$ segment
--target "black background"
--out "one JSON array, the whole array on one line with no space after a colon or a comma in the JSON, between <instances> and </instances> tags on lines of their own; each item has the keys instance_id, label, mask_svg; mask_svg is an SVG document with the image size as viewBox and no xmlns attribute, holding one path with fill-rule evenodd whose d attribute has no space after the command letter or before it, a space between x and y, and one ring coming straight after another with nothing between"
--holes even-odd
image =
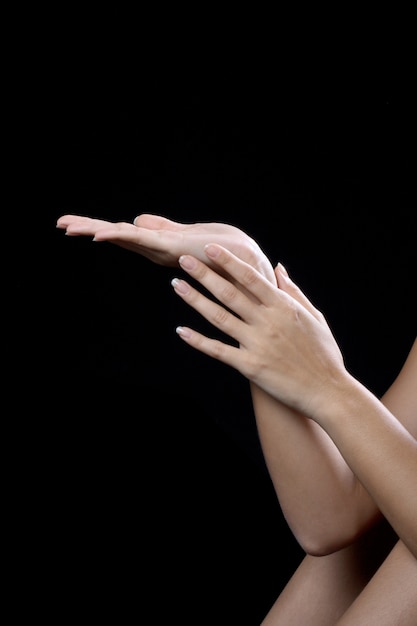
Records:
<instances>
[{"instance_id":1,"label":"black background","mask_svg":"<svg viewBox=\"0 0 417 626\"><path fill-rule=\"evenodd\" d=\"M136 622L150 611L152 624L174 617L183 623L258 624L303 556L285 522L263 464L247 384L236 372L191 350L175 335L175 326L185 323L211 331L174 295L170 283L176 272L109 244L68 237L54 227L58 216L69 212L116 221L131 221L138 213L151 212L184 222L215 221L233 223L255 238L274 264L280 259L301 288L325 314L339 342L349 370L379 395L398 371L415 335L416 199L415 102L405 64L384 55L354 64L349 54L336 58L325 49L314 61L306 48L278 46L269 37L262 47L230 43L230 49L220 54L214 40L196 49L199 31L187 46L178 30L169 40L154 28L150 36L145 21L129 23L129 17L116 10L100 16L57 15L53 30L41 30L32 55L26 57L28 108L27 159L35 172L33 188L39 212L30 211L36 249L28 264L27 314L34 317L31 355L20 364L20 374L28 381L39 416L24 431L36 450L27 482L32 496L34 571L41 561L43 591L36 600L45 611L62 615L110 616L120 624L130 612Z\"/></svg>"}]
</instances>

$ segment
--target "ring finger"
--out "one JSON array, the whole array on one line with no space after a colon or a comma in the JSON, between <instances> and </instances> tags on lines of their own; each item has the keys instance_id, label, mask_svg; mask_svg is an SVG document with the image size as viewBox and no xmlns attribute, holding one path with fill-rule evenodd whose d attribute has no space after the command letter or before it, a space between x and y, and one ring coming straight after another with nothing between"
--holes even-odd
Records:
<instances>
[{"instance_id":1,"label":"ring finger","mask_svg":"<svg viewBox=\"0 0 417 626\"><path fill-rule=\"evenodd\" d=\"M171 283L176 293L186 302L212 325L240 343L244 340L244 337L246 324L232 313L225 309L224 307L205 296L187 282L178 278L174 278Z\"/></svg>"}]
</instances>

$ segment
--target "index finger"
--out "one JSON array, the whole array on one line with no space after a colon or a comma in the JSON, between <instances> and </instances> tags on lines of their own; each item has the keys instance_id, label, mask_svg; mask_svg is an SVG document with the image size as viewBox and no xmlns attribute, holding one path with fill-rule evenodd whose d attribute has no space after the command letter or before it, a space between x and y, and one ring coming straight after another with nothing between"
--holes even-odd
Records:
<instances>
[{"instance_id":1,"label":"index finger","mask_svg":"<svg viewBox=\"0 0 417 626\"><path fill-rule=\"evenodd\" d=\"M219 267L237 283L249 293L257 298L262 304L267 305L272 304L276 299L277 294L281 292L276 287L251 265L243 261L227 249L220 245L211 243L206 245L204 249L207 256L217 267Z\"/></svg>"}]
</instances>

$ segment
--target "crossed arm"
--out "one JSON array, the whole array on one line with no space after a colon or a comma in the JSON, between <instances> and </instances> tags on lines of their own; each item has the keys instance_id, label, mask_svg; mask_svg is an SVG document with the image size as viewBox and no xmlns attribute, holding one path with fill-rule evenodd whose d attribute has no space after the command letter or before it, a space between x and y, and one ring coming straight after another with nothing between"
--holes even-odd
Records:
<instances>
[{"instance_id":1,"label":"crossed arm","mask_svg":"<svg viewBox=\"0 0 417 626\"><path fill-rule=\"evenodd\" d=\"M236 368L250 381L254 408L264 453L284 514L300 543L313 553L326 553L346 545L373 523L382 513L415 556L417 552L417 482L417 401L415 387L417 372L417 345L413 346L405 365L381 402L346 371L340 351L322 315L313 306L280 266L274 270L259 246L238 228L223 224L180 224L158 216L141 215L131 224L117 224L75 216L62 216L57 225L71 235L88 235L99 241L108 241L136 252L156 263L176 267L180 257L182 269L212 293L217 302L208 299L185 281L177 279L173 282L174 289L186 302L233 339L232 345L209 339L190 329L178 329L179 335L191 346ZM186 267L187 260L193 262L193 267Z\"/></svg>"}]
</instances>

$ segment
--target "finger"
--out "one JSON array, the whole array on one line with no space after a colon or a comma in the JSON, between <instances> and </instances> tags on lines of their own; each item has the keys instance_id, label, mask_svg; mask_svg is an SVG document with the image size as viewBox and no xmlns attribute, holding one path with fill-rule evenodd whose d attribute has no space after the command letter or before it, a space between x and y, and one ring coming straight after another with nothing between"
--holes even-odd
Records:
<instances>
[{"instance_id":1,"label":"finger","mask_svg":"<svg viewBox=\"0 0 417 626\"><path fill-rule=\"evenodd\" d=\"M240 371L239 368L241 360L241 353L240 349L225 343L219 340L209 338L198 332L187 327L179 326L176 331L180 338L188 344L199 351Z\"/></svg>"},{"instance_id":2,"label":"finger","mask_svg":"<svg viewBox=\"0 0 417 626\"><path fill-rule=\"evenodd\" d=\"M126 222L113 222L74 215L61 216L57 222L57 228L66 228L67 235L85 235L93 236L96 241L107 241L128 243L136 245L143 245L147 247L157 244L158 238L154 232L147 229L137 227L133 224ZM162 249L167 246L162 243L158 247Z\"/></svg>"},{"instance_id":3,"label":"finger","mask_svg":"<svg viewBox=\"0 0 417 626\"><path fill-rule=\"evenodd\" d=\"M67 235L89 235L93 237L95 241L129 241L134 235L135 226L126 222L107 222L103 220L95 220L91 219L89 220L77 221L72 223L67 226Z\"/></svg>"},{"instance_id":4,"label":"finger","mask_svg":"<svg viewBox=\"0 0 417 626\"><path fill-rule=\"evenodd\" d=\"M206 255L215 265L232 278L246 291L257 298L259 302L265 305L273 304L279 292L276 287L253 267L240 259L225 248L217 244L207 244L205 248Z\"/></svg>"},{"instance_id":5,"label":"finger","mask_svg":"<svg viewBox=\"0 0 417 626\"><path fill-rule=\"evenodd\" d=\"M235 285L227 278L219 274L218 270L215 271L195 257L188 255L182 255L179 260L180 266L206 289L220 302L239 316L246 321L253 321L256 314L254 307L258 307L259 301L253 302L252 298L242 291L239 287Z\"/></svg>"},{"instance_id":6,"label":"finger","mask_svg":"<svg viewBox=\"0 0 417 626\"><path fill-rule=\"evenodd\" d=\"M283 265L280 262L274 270L277 278L279 288L286 292L286 293L292 297L307 310L317 319L320 321L322 315L311 302L298 286L292 281Z\"/></svg>"},{"instance_id":7,"label":"finger","mask_svg":"<svg viewBox=\"0 0 417 626\"><path fill-rule=\"evenodd\" d=\"M111 222L104 220L95 219L90 217L86 217L82 215L63 215L58 219L56 224L57 228L66 228L69 234L86 234L93 235L102 228L112 228L116 225Z\"/></svg>"},{"instance_id":8,"label":"finger","mask_svg":"<svg viewBox=\"0 0 417 626\"><path fill-rule=\"evenodd\" d=\"M178 258L181 253L182 238L180 233L171 229L167 230L153 230L141 227L125 222L112 222L74 215L66 215L58 219L57 228L66 228L66 234L72 236L92 236L95 242L106 241L141 255L160 265L176 266Z\"/></svg>"},{"instance_id":9,"label":"finger","mask_svg":"<svg viewBox=\"0 0 417 626\"><path fill-rule=\"evenodd\" d=\"M207 297L194 288L187 282L178 278L174 278L171 283L176 293L188 304L211 324L220 331L241 343L245 341L245 336L246 324L230 312L220 305Z\"/></svg>"},{"instance_id":10,"label":"finger","mask_svg":"<svg viewBox=\"0 0 417 626\"><path fill-rule=\"evenodd\" d=\"M138 248L149 249L159 251L168 250L171 242L170 233L162 233L143 228L139 228L133 224L125 222L112 222L79 216L62 216L57 223L58 228L66 228L67 235L76 235L93 236L95 241L109 241L133 249L138 252Z\"/></svg>"},{"instance_id":11,"label":"finger","mask_svg":"<svg viewBox=\"0 0 417 626\"><path fill-rule=\"evenodd\" d=\"M66 215L59 218L57 222L57 228L65 228L68 235L89 235L94 236L99 232L108 232L115 233L119 232L122 225L134 228L129 224L121 222L119 223L113 223L108 221L81 216L73 215Z\"/></svg>"},{"instance_id":12,"label":"finger","mask_svg":"<svg viewBox=\"0 0 417 626\"><path fill-rule=\"evenodd\" d=\"M167 218L158 215L148 214L144 213L136 216L132 223L137 227L144 228L152 230L171 230L173 231L182 230L184 226L182 223L173 221Z\"/></svg>"},{"instance_id":13,"label":"finger","mask_svg":"<svg viewBox=\"0 0 417 626\"><path fill-rule=\"evenodd\" d=\"M57 228L66 228L71 225L77 224L82 225L87 225L94 222L99 222L106 223L102 220L95 220L92 218L85 216L71 214L67 214L62 216L58 219L56 224Z\"/></svg>"},{"instance_id":14,"label":"finger","mask_svg":"<svg viewBox=\"0 0 417 626\"><path fill-rule=\"evenodd\" d=\"M172 230L153 230L125 223L115 224L110 228L102 229L97 231L94 237L94 241L108 241L138 254L160 265L169 266L176 266L178 257L181 254L180 247L182 240L178 233Z\"/></svg>"}]
</instances>

